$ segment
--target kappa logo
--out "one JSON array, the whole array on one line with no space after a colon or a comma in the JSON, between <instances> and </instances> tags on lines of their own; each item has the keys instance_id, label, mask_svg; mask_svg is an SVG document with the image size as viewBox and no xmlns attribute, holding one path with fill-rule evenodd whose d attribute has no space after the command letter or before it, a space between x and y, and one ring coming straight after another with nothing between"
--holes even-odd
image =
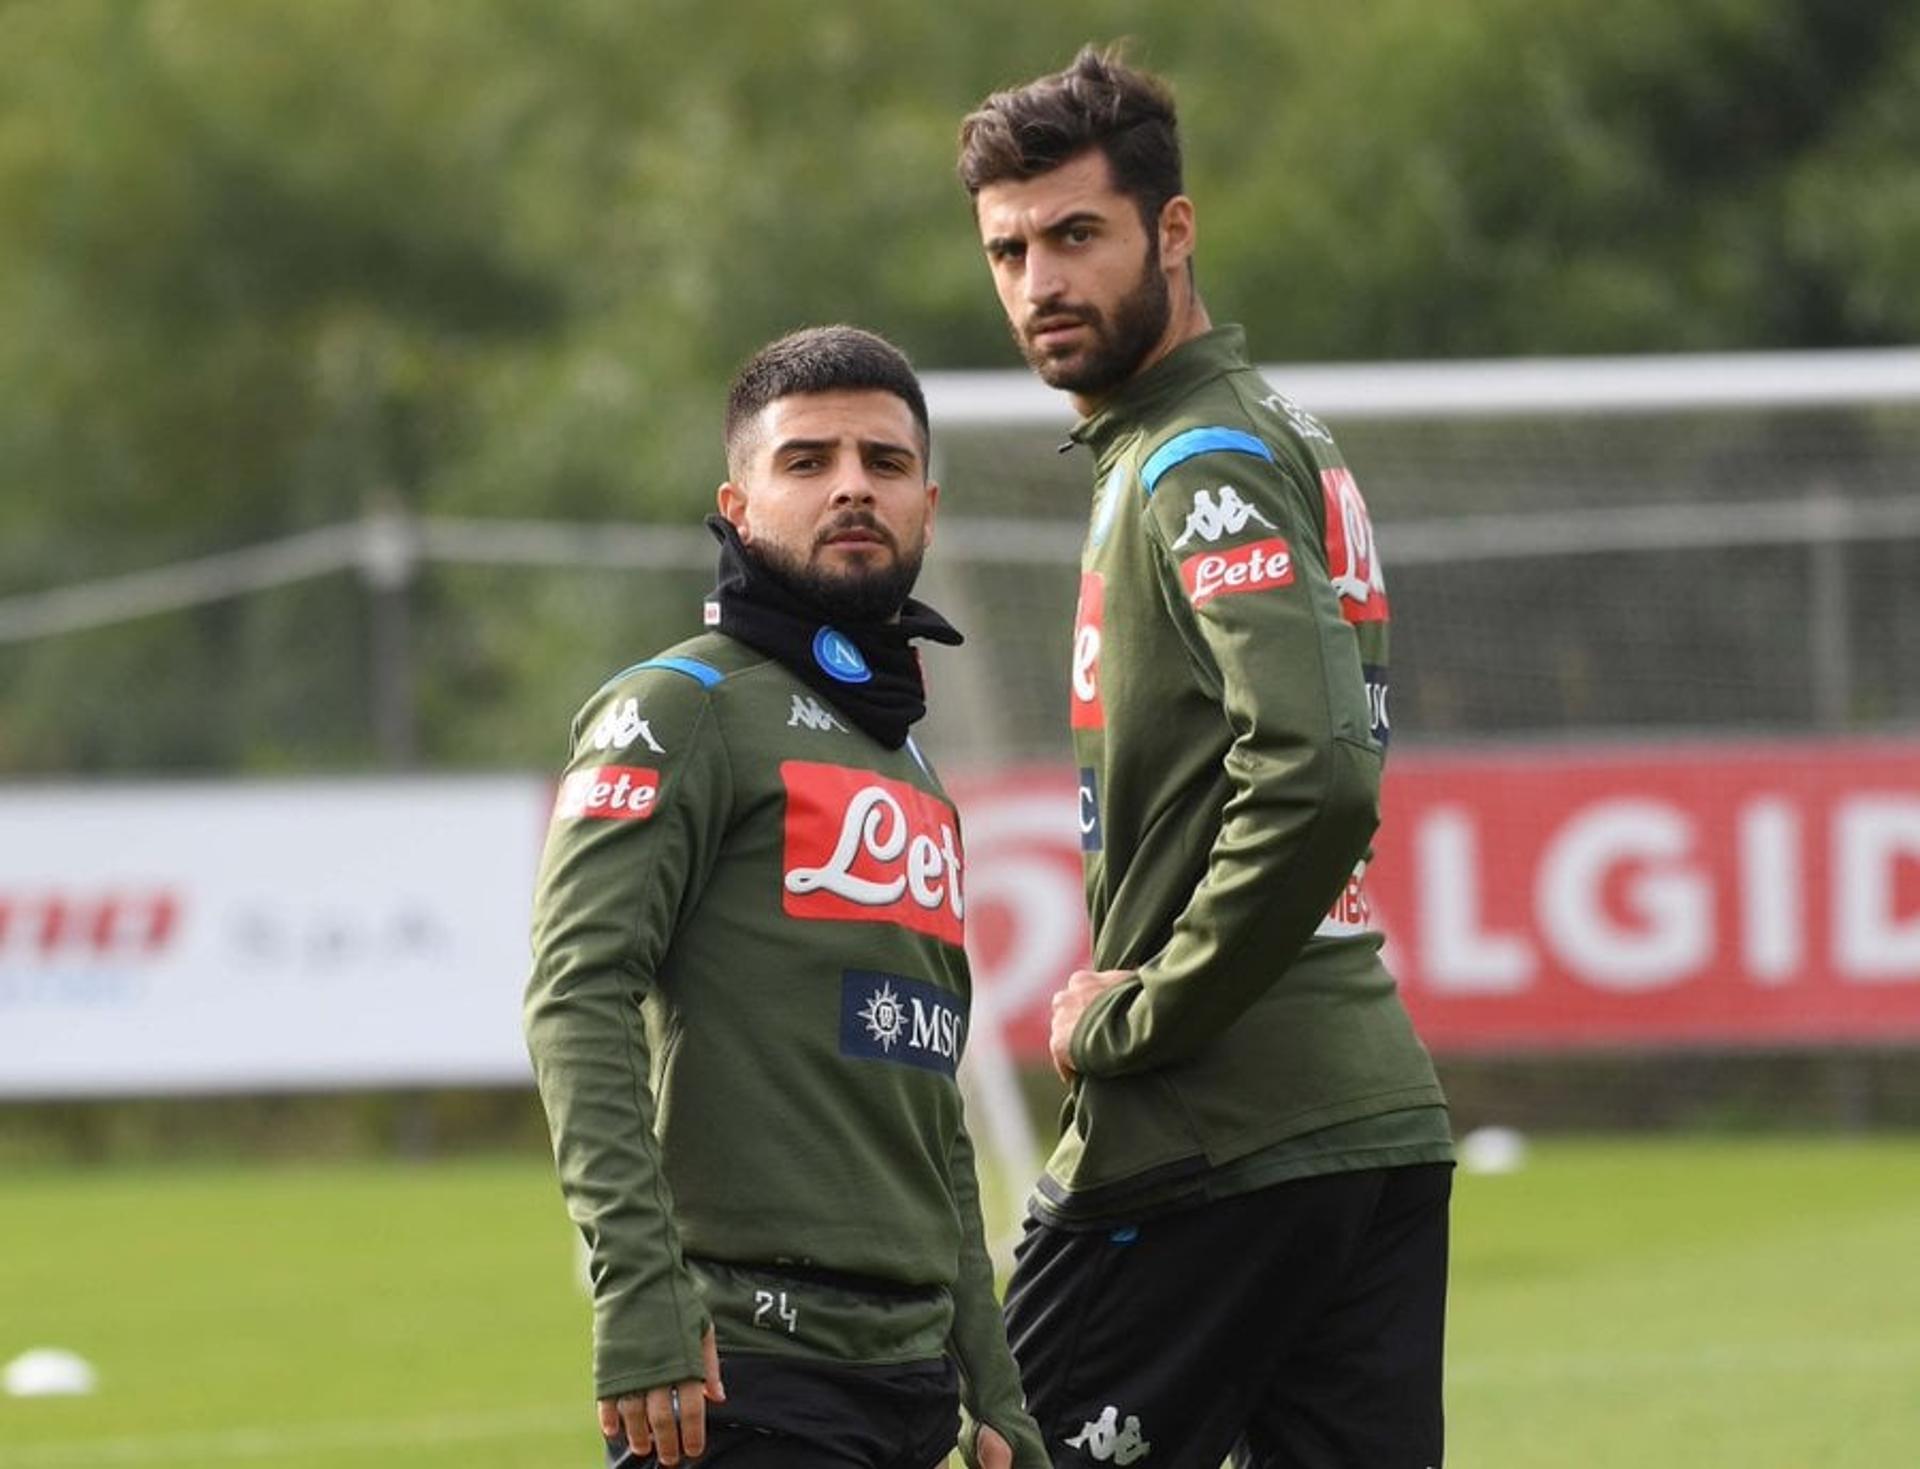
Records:
<instances>
[{"instance_id":1,"label":"kappa logo","mask_svg":"<svg viewBox=\"0 0 1920 1469\"><path fill-rule=\"evenodd\" d=\"M654 754L665 754L664 748L655 740L647 721L641 718L637 698L629 698L615 707L611 707L594 726L589 739L597 750L625 750L638 739L643 741Z\"/></svg>"},{"instance_id":2,"label":"kappa logo","mask_svg":"<svg viewBox=\"0 0 1920 1469\"><path fill-rule=\"evenodd\" d=\"M964 943L963 863L957 818L948 803L909 784L867 771L823 763L786 761L779 767L787 796L784 845L783 912L799 919L893 923L957 946Z\"/></svg>"},{"instance_id":3,"label":"kappa logo","mask_svg":"<svg viewBox=\"0 0 1920 1469\"><path fill-rule=\"evenodd\" d=\"M1278 528L1255 507L1244 500L1232 486L1221 485L1215 493L1203 490L1195 495L1183 532L1173 543L1173 549L1180 549L1197 537L1206 543L1214 543L1226 535L1238 534L1254 521L1270 530Z\"/></svg>"},{"instance_id":4,"label":"kappa logo","mask_svg":"<svg viewBox=\"0 0 1920 1469\"><path fill-rule=\"evenodd\" d=\"M834 715L815 698L796 694L792 698L791 712L786 726L790 728L798 727L816 731L838 730L845 733L845 728Z\"/></svg>"},{"instance_id":5,"label":"kappa logo","mask_svg":"<svg viewBox=\"0 0 1920 1469\"><path fill-rule=\"evenodd\" d=\"M1123 1425L1119 1420L1119 1408L1109 1403L1097 1419L1086 1422L1078 1436L1064 1440L1067 1446L1083 1450L1087 1456L1098 1462L1124 1466L1133 1464L1147 1457L1152 1445L1142 1437L1140 1421L1136 1415L1127 1414Z\"/></svg>"}]
</instances>

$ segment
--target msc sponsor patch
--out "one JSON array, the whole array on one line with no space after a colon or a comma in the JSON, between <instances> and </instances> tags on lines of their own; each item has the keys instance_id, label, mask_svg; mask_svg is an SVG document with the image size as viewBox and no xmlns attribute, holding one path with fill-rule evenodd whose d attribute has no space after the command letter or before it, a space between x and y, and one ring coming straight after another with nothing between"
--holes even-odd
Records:
<instances>
[{"instance_id":1,"label":"msc sponsor patch","mask_svg":"<svg viewBox=\"0 0 1920 1469\"><path fill-rule=\"evenodd\" d=\"M1362 663L1362 670L1368 704L1370 734L1384 748L1389 744L1391 729L1390 724L1388 671L1384 667Z\"/></svg>"},{"instance_id":2,"label":"msc sponsor patch","mask_svg":"<svg viewBox=\"0 0 1920 1469\"><path fill-rule=\"evenodd\" d=\"M841 1054L860 1059L886 1061L933 1071L953 1077L964 1044L965 1017L955 996L929 983L878 971L850 970L843 972L840 1035Z\"/></svg>"},{"instance_id":3,"label":"msc sponsor patch","mask_svg":"<svg viewBox=\"0 0 1920 1469\"><path fill-rule=\"evenodd\" d=\"M1181 576L1192 605L1197 609L1216 597L1290 586L1294 579L1291 551L1285 539L1275 536L1222 551L1209 551L1186 558L1181 564Z\"/></svg>"},{"instance_id":4,"label":"msc sponsor patch","mask_svg":"<svg viewBox=\"0 0 1920 1469\"><path fill-rule=\"evenodd\" d=\"M555 811L556 818L615 820L647 819L652 815L657 801L660 776L658 771L650 768L623 766L599 766L580 770L567 775L563 780Z\"/></svg>"},{"instance_id":5,"label":"msc sponsor patch","mask_svg":"<svg viewBox=\"0 0 1920 1469\"><path fill-rule=\"evenodd\" d=\"M1078 794L1078 816L1081 849L1086 852L1103 850L1096 773L1093 767L1081 767L1079 771Z\"/></svg>"}]
</instances>

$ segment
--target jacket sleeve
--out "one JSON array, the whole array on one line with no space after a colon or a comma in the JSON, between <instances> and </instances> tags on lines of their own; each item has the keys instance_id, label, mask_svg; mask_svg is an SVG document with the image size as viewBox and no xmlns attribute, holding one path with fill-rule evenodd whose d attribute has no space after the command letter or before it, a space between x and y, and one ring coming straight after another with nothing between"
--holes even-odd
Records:
<instances>
[{"instance_id":1,"label":"jacket sleeve","mask_svg":"<svg viewBox=\"0 0 1920 1469\"><path fill-rule=\"evenodd\" d=\"M973 1440L980 1425L991 1426L1014 1448L1014 1469L1050 1469L1050 1460L1037 1425L1028 1413L1017 1369L1008 1344L1003 1316L995 1289L994 1268L986 1243L973 1145L964 1127L957 1134L949 1164L951 1185L962 1232L959 1266L954 1288L954 1320L948 1344L962 1375L962 1452L968 1464L978 1463Z\"/></svg>"},{"instance_id":2,"label":"jacket sleeve","mask_svg":"<svg viewBox=\"0 0 1920 1469\"><path fill-rule=\"evenodd\" d=\"M1307 468L1290 453L1213 452L1197 455L1161 477L1149 496L1145 519L1165 605L1181 631L1196 677L1220 702L1230 742L1224 757L1225 803L1204 871L1162 949L1141 966L1134 979L1103 994L1086 1010L1071 1039L1070 1060L1086 1076L1108 1076L1161 1067L1193 1056L1287 971L1363 858L1377 824L1381 752L1371 734L1359 649L1328 573L1319 494L1309 487Z\"/></svg>"},{"instance_id":3,"label":"jacket sleeve","mask_svg":"<svg viewBox=\"0 0 1920 1469\"><path fill-rule=\"evenodd\" d=\"M710 1321L685 1268L656 1136L649 1044L640 1004L655 988L676 924L697 897L725 824L731 781L709 694L701 684L676 672L648 671L617 680L588 703L575 722L573 752L562 779L538 875L533 918L533 962L524 1008L526 1038L551 1132L560 1186L589 1250L594 1316L595 1395L604 1398L703 1376L702 1336Z\"/></svg>"}]
</instances>

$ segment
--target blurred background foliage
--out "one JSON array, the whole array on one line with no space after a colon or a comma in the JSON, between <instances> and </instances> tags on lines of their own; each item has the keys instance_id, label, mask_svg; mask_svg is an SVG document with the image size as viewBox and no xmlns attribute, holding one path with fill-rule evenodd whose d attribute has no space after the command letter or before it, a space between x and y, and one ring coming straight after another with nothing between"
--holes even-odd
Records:
<instances>
[{"instance_id":1,"label":"blurred background foliage","mask_svg":"<svg viewBox=\"0 0 1920 1469\"><path fill-rule=\"evenodd\" d=\"M689 521L712 502L723 383L755 345L804 322L851 318L896 338L924 368L1015 366L951 168L957 120L986 92L1063 64L1082 40L1132 36L1132 54L1177 84L1203 234L1200 280L1216 318L1244 321L1263 359L1317 360L1877 345L1920 339L1920 4L1890 0L1346 0L904 5L670 0L0 0L0 598L230 548L388 508L437 515ZM338 578L116 628L0 647L0 773L348 768L379 762L364 588ZM476 570L420 583L416 757L429 765L551 764L584 668L609 669L636 654L631 573L528 579Z\"/></svg>"}]
</instances>

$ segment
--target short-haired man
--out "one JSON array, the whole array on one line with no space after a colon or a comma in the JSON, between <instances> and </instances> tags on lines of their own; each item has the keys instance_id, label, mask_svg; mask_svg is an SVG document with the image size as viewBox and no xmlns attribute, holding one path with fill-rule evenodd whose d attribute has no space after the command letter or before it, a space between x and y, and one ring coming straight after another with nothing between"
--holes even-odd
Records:
<instances>
[{"instance_id":1,"label":"short-haired man","mask_svg":"<svg viewBox=\"0 0 1920 1469\"><path fill-rule=\"evenodd\" d=\"M749 360L732 385L725 420L729 480L719 490L720 575L702 633L615 676L580 710L538 881L525 1026L569 1208L589 1247L595 1312L594 1377L610 1462L913 1469L942 1464L955 1442L961 1401L979 1428L979 1462L1035 1469L1048 1461L1023 1401L999 1314L956 1076L969 1010L960 834L954 811L908 730L925 711L915 640L960 641L946 621L909 596L935 521L925 400L907 359L881 338L845 326L783 337Z\"/></svg>"},{"instance_id":2,"label":"short-haired man","mask_svg":"<svg viewBox=\"0 0 1920 1469\"><path fill-rule=\"evenodd\" d=\"M1071 394L1098 488L1082 564L1070 703L1095 969L1074 974L1053 1002L1052 1055L1071 1085L1070 1120L1040 1182L1008 1292L1008 1325L1033 1410L1058 1465L1155 1463L1212 1469L1231 1450L1239 1463L1300 1469L1431 1469L1442 1461L1441 1370L1452 1146L1443 1094L1379 955L1362 886L1387 735L1387 596L1360 493L1323 425L1269 387L1250 365L1239 328L1214 328L1194 283L1195 206L1183 191L1174 102L1164 84L1089 46L1064 71L990 98L962 124L960 165L995 284L1019 347L1042 380Z\"/></svg>"}]
</instances>

